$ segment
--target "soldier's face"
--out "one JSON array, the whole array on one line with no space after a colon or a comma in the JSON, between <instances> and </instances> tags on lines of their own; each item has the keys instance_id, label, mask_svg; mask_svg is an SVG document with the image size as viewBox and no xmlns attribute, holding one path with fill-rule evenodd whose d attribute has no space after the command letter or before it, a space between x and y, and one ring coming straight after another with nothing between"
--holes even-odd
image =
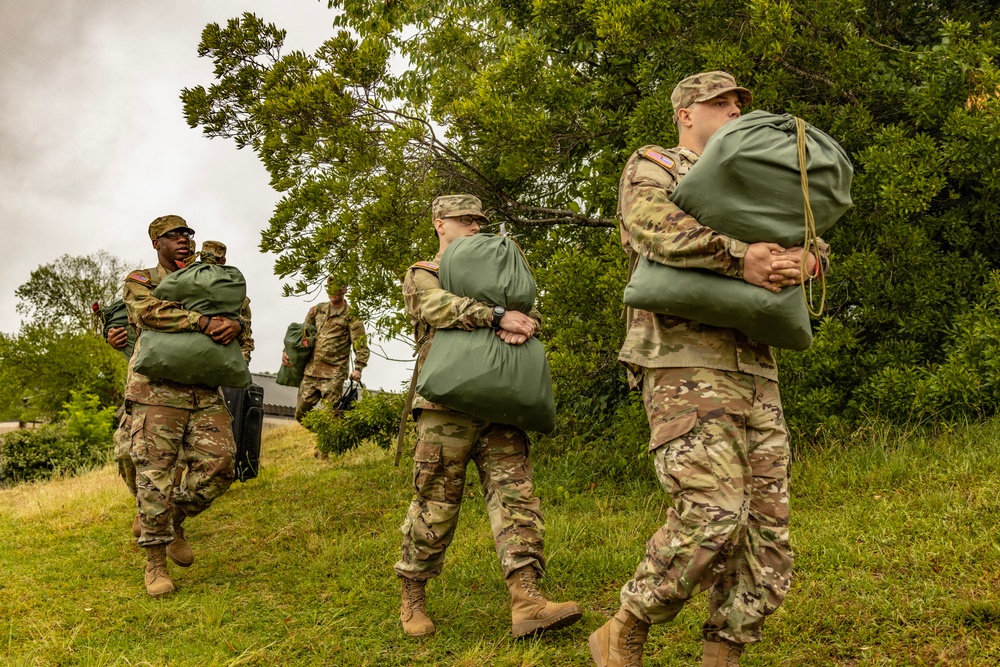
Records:
<instances>
[{"instance_id":1,"label":"soldier's face","mask_svg":"<svg viewBox=\"0 0 1000 667\"><path fill-rule=\"evenodd\" d=\"M480 232L480 219L474 216L466 215L461 216L452 216L441 218L435 220L435 228L444 243L449 243L458 238L472 236Z\"/></svg>"},{"instance_id":2,"label":"soldier's face","mask_svg":"<svg viewBox=\"0 0 1000 667\"><path fill-rule=\"evenodd\" d=\"M703 102L694 103L686 109L692 131L706 142L719 128L741 116L743 104L736 92L730 91L719 96Z\"/></svg>"},{"instance_id":3,"label":"soldier's face","mask_svg":"<svg viewBox=\"0 0 1000 667\"><path fill-rule=\"evenodd\" d=\"M153 241L153 247L157 250L159 258L167 263L179 260L184 261L188 259L192 254L194 245L190 234L185 233L180 230L171 230Z\"/></svg>"}]
</instances>

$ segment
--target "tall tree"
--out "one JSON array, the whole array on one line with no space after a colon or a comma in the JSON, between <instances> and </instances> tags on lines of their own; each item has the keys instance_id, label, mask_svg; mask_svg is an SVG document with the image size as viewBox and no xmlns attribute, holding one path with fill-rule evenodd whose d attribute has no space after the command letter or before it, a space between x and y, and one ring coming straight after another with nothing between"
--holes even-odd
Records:
<instances>
[{"instance_id":1,"label":"tall tree","mask_svg":"<svg viewBox=\"0 0 1000 667\"><path fill-rule=\"evenodd\" d=\"M120 297L124 278L130 267L125 262L103 250L84 256L63 255L51 263L41 265L30 273L29 280L14 290L19 302L16 307L17 311L33 321L63 330L86 331L91 330L91 305L97 301L103 306Z\"/></svg>"},{"instance_id":2,"label":"tall tree","mask_svg":"<svg viewBox=\"0 0 1000 667\"><path fill-rule=\"evenodd\" d=\"M128 264L104 251L87 256L63 256L32 271L29 280L15 290L18 312L28 317L17 334L0 334L0 416L7 418L33 419L55 419L74 391L96 396L103 407L121 405L126 365L120 354L94 334L91 305L96 302L103 306L120 297Z\"/></svg>"},{"instance_id":3,"label":"tall tree","mask_svg":"<svg viewBox=\"0 0 1000 667\"><path fill-rule=\"evenodd\" d=\"M613 361L622 333L615 316L625 275L623 255L614 248L616 189L621 168L630 152L644 143L674 144L669 96L674 83L691 72L724 68L755 92L755 108L792 113L830 132L856 161L855 207L829 235L835 252L827 315L817 325L816 343L808 353L781 356L790 413L801 427L884 410L895 414L948 359L953 325L988 297L989 273L1000 265L1000 223L995 212L1000 185L1000 75L997 68L1000 17L993 3L969 0L930 0L910 4L877 0L716 0L697 4L678 0L393 0L331 0L338 32L313 54L282 51L284 31L250 14L204 28L199 53L215 62L215 83L182 91L188 124L257 152L282 196L260 247L278 253L276 272L291 279L288 291L304 290L324 272L340 272L388 330L402 327L398 280L408 262L432 254L429 202L437 193L472 191L514 232L543 276L541 297L553 367L564 403L594 398L604 412L623 396L620 373Z\"/></svg>"}]
</instances>

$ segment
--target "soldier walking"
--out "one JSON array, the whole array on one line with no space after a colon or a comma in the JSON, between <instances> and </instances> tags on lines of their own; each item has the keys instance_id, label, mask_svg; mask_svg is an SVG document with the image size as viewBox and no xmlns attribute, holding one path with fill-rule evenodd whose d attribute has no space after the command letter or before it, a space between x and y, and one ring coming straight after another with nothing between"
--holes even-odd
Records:
<instances>
[{"instance_id":1,"label":"soldier walking","mask_svg":"<svg viewBox=\"0 0 1000 667\"><path fill-rule=\"evenodd\" d=\"M402 526L402 557L394 566L402 586L401 621L404 632L414 638L433 634L436 628L424 609L426 581L441 574L446 550L452 542L465 489L466 468L471 459L478 469L498 555L511 599L512 635L520 637L570 625L582 618L581 608L574 602L554 603L545 599L536 586L546 567L543 548L544 528L539 499L534 495L528 438L524 431L512 426L487 422L428 401L417 395L413 403L417 440L414 455L414 495ZM455 239L475 235L486 220L479 199L470 195L447 195L433 201L433 225L439 241L439 252L432 262L419 262L408 269L403 285L404 305L414 324L418 353L418 369L427 357L436 329L460 329L493 328L506 344L521 345L537 333L542 322L536 309L526 314L455 295L443 289L438 276L438 264L446 247Z\"/></svg>"},{"instance_id":2,"label":"soldier walking","mask_svg":"<svg viewBox=\"0 0 1000 667\"><path fill-rule=\"evenodd\" d=\"M156 598L176 590L167 570L167 558L183 568L194 563L194 555L183 529L184 520L203 512L233 483L235 446L231 418L218 387L186 384L148 377L130 369L125 394L127 411L131 415L130 454L136 470L136 487L141 533L137 543L146 553L145 583L147 592ZM126 278L123 297L131 324L138 329L137 348L142 344L141 331L147 329L170 333L190 331L201 332L224 346L241 336L241 342L249 340L250 324L245 312L236 321L222 316L209 317L155 297L152 292L162 279L192 259L192 230L180 216L170 215L157 218L149 225L149 235L159 260L157 267L131 272ZM187 470L178 485L174 469L179 465Z\"/></svg>"},{"instance_id":3,"label":"soldier walking","mask_svg":"<svg viewBox=\"0 0 1000 667\"><path fill-rule=\"evenodd\" d=\"M788 487L789 443L777 383L778 375L771 349L733 329L717 328L680 318L636 310L619 357L628 369L632 387L641 389L651 433L649 444L658 478L673 500L666 522L647 542L645 557L621 591L619 611L588 639L592 657L598 667L640 667L649 625L671 621L690 597L709 589L709 617L703 627L703 667L736 667L745 644L759 640L764 621L782 602L791 582L792 560L788 530ZM680 82L670 96L679 133L677 148L642 147L630 157L621 176L618 213L623 246L630 257L636 254L669 266L710 270L775 292L802 281L801 248L786 249L771 243L747 244L707 228L669 201L673 190L699 158L709 138L726 123L736 119L753 96L730 75L719 71L693 75ZM805 275L814 276L821 264L808 254Z\"/></svg>"},{"instance_id":4,"label":"soldier walking","mask_svg":"<svg viewBox=\"0 0 1000 667\"><path fill-rule=\"evenodd\" d=\"M316 329L315 340L311 342L312 352L304 371L304 375L298 391L295 419L300 422L306 413L322 400L331 404L341 397L347 377L359 383L370 355L363 322L355 313L345 298L347 286L338 285L332 276L327 278L327 291L329 300L310 309L305 320L305 325L314 325ZM352 348L354 353L354 369L348 374ZM283 353L282 364L289 365L287 355Z\"/></svg>"}]
</instances>

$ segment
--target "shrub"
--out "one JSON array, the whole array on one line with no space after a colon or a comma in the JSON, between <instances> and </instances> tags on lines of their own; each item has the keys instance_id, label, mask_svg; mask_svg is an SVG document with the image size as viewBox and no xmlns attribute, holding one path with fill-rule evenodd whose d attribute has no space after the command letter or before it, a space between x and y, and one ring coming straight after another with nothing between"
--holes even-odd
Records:
<instances>
[{"instance_id":1,"label":"shrub","mask_svg":"<svg viewBox=\"0 0 1000 667\"><path fill-rule=\"evenodd\" d=\"M23 482L49 478L58 473L73 473L106 462L109 456L114 408L100 409L98 396L74 391L71 399L60 414L64 421L59 423L44 425L36 429L23 429L6 434L0 441L0 485L10 485Z\"/></svg>"},{"instance_id":2,"label":"shrub","mask_svg":"<svg viewBox=\"0 0 1000 667\"><path fill-rule=\"evenodd\" d=\"M356 402L354 408L339 415L324 405L308 413L303 419L303 425L316 435L318 449L325 454L337 454L346 452L358 446L367 440L371 440L381 448L389 449L395 441L405 396L397 393L381 392L367 394L360 400Z\"/></svg>"}]
</instances>

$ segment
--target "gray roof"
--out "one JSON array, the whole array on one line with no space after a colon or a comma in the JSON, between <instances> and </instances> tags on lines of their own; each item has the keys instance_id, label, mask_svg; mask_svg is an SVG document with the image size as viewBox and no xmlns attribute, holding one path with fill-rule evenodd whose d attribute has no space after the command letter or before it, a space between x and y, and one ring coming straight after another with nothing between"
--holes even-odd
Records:
<instances>
[{"instance_id":1,"label":"gray roof","mask_svg":"<svg viewBox=\"0 0 1000 667\"><path fill-rule=\"evenodd\" d=\"M295 410L298 391L296 387L290 387L277 384L274 376L253 373L253 382L261 387L264 393L264 414L284 414L293 415Z\"/></svg>"}]
</instances>

